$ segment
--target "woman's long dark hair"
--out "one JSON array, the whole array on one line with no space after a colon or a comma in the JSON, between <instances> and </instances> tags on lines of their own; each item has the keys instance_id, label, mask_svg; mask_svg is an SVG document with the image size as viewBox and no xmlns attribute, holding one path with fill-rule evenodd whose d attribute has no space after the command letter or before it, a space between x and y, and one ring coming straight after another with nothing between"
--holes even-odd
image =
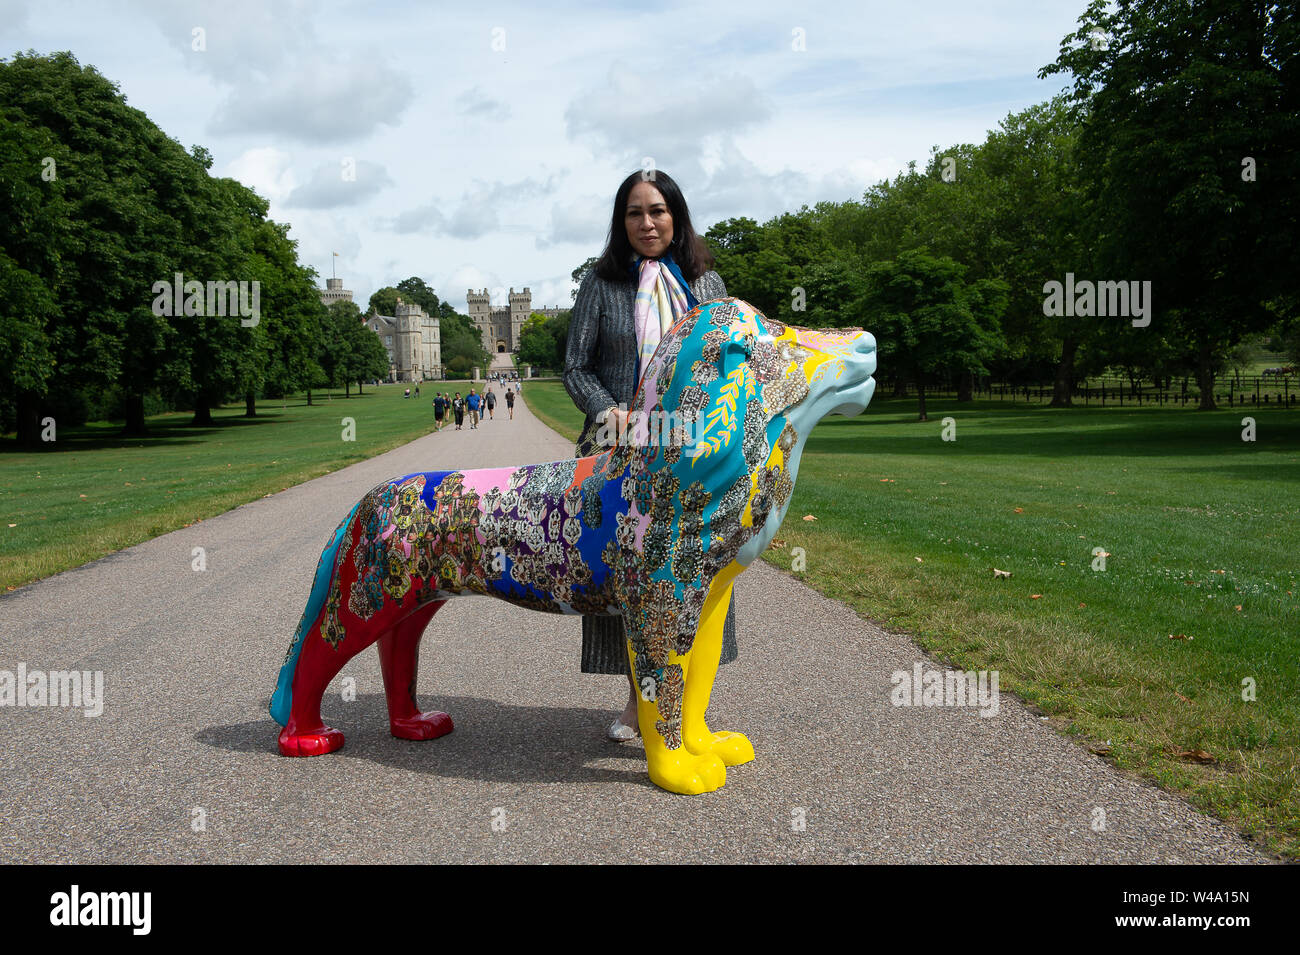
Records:
<instances>
[{"instance_id":1,"label":"woman's long dark hair","mask_svg":"<svg viewBox=\"0 0 1300 955\"><path fill-rule=\"evenodd\" d=\"M673 237L669 249L687 281L692 282L715 265L716 261L706 244L694 230L684 196L675 181L663 170L652 170L644 176L662 194L673 221ZM643 180L643 171L637 171L628 176L617 190L606 247L593 267L597 275L611 281L631 282L635 280L627 269L637 254L627 238L626 215L629 196L634 186Z\"/></svg>"}]
</instances>

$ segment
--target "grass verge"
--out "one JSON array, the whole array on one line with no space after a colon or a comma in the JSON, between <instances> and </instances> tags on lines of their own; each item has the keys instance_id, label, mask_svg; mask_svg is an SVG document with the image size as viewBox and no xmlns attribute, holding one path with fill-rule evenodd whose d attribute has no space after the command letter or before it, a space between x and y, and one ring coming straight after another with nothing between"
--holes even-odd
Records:
<instances>
[{"instance_id":1,"label":"grass verge","mask_svg":"<svg viewBox=\"0 0 1300 955\"><path fill-rule=\"evenodd\" d=\"M809 438L791 508L768 561L787 570L806 561L796 576L872 620L907 633L924 649L964 670L998 669L1001 688L1016 693L1118 765L1176 791L1292 858L1300 856L1300 692L1300 415L1255 410L1256 441L1242 441L1241 410L1205 413L1179 409L1069 409L931 401L931 422L916 423L915 402L877 399L863 416L826 419ZM576 438L582 418L558 384L536 383L526 393L530 409L562 434ZM952 417L952 441L943 441L944 417Z\"/></svg>"},{"instance_id":2,"label":"grass verge","mask_svg":"<svg viewBox=\"0 0 1300 955\"><path fill-rule=\"evenodd\" d=\"M190 412L172 413L149 418L147 437L122 438L119 423L97 422L78 428L60 429L47 450L20 450L11 438L0 443L0 584L7 590L87 562L408 443L433 429L433 382L421 384L421 399L403 399L405 385L388 384L345 399L341 394L315 393L310 408L302 397L259 403L257 418L244 418L242 405L213 411L214 427L192 428ZM443 391L465 390L465 382L436 382ZM355 425L349 434L346 418Z\"/></svg>"}]
</instances>

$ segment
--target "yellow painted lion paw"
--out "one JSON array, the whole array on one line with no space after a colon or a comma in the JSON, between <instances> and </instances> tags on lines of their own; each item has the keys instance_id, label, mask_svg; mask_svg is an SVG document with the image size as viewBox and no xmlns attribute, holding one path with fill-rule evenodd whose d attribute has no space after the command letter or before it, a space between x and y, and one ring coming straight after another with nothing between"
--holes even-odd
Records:
<instances>
[{"instance_id":1,"label":"yellow painted lion paw","mask_svg":"<svg viewBox=\"0 0 1300 955\"><path fill-rule=\"evenodd\" d=\"M726 767L720 758L710 753L699 755L693 754L684 747L674 750L665 750L657 754L647 754L649 776L656 785L671 792L692 795L713 791L723 786L726 779Z\"/></svg>"},{"instance_id":2,"label":"yellow painted lion paw","mask_svg":"<svg viewBox=\"0 0 1300 955\"><path fill-rule=\"evenodd\" d=\"M727 766L739 765L753 760L755 756L752 744L743 734L727 731L720 731L684 739L686 749L698 755L711 753L719 758Z\"/></svg>"},{"instance_id":3,"label":"yellow painted lion paw","mask_svg":"<svg viewBox=\"0 0 1300 955\"><path fill-rule=\"evenodd\" d=\"M711 752L718 757L728 766L734 766L752 761L755 757L753 746L746 736L738 732L720 731L713 734L713 741L711 745Z\"/></svg>"}]
</instances>

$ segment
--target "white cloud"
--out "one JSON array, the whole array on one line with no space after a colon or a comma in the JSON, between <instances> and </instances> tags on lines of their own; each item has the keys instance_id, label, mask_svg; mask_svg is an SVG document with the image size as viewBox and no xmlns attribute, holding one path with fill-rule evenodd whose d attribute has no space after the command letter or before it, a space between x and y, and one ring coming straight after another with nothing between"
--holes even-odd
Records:
<instances>
[{"instance_id":1,"label":"white cloud","mask_svg":"<svg viewBox=\"0 0 1300 955\"><path fill-rule=\"evenodd\" d=\"M414 93L409 77L391 64L393 57L379 49L361 51L346 42L333 43L316 35L317 6L306 2L266 3L255 0L194 0L172 3L137 0L136 7L155 24L166 44L179 51L187 68L204 73L228 93L213 110L208 130L215 135L271 135L309 143L336 144L366 136L382 124L396 125Z\"/></svg>"},{"instance_id":2,"label":"white cloud","mask_svg":"<svg viewBox=\"0 0 1300 955\"><path fill-rule=\"evenodd\" d=\"M273 147L258 147L246 151L227 164L221 174L239 181L272 203L282 202L294 189L295 183L292 171L290 154Z\"/></svg>"},{"instance_id":3,"label":"white cloud","mask_svg":"<svg viewBox=\"0 0 1300 955\"><path fill-rule=\"evenodd\" d=\"M598 242L602 247L608 234L613 207L613 195L606 196L591 194L583 194L554 203L551 208L551 220L549 233L538 235L535 241L536 248L545 249L557 244L572 243L589 246Z\"/></svg>"},{"instance_id":4,"label":"white cloud","mask_svg":"<svg viewBox=\"0 0 1300 955\"><path fill-rule=\"evenodd\" d=\"M317 166L308 182L292 191L285 201L285 206L301 208L324 209L359 204L394 183L383 166L366 160L356 160L351 157L345 157L337 163Z\"/></svg>"},{"instance_id":5,"label":"white cloud","mask_svg":"<svg viewBox=\"0 0 1300 955\"><path fill-rule=\"evenodd\" d=\"M0 0L0 21L8 30L16 30L27 25L29 5L25 0Z\"/></svg>"},{"instance_id":6,"label":"white cloud","mask_svg":"<svg viewBox=\"0 0 1300 955\"><path fill-rule=\"evenodd\" d=\"M274 134L320 144L346 143L366 137L382 124L396 126L414 91L407 76L382 63L362 58L348 57L328 60L317 59L299 62L288 75L277 76L270 82L241 83L217 109L210 128L216 134Z\"/></svg>"},{"instance_id":7,"label":"white cloud","mask_svg":"<svg viewBox=\"0 0 1300 955\"><path fill-rule=\"evenodd\" d=\"M773 104L757 87L752 78L739 72L720 75L707 69L675 69L658 72L636 73L615 57L602 80L574 96L564 114L568 138L592 143L594 155L607 162L638 169L648 157L657 168L698 170L705 141L760 124L772 116Z\"/></svg>"},{"instance_id":8,"label":"white cloud","mask_svg":"<svg viewBox=\"0 0 1300 955\"><path fill-rule=\"evenodd\" d=\"M504 101L490 96L479 86L474 86L461 94L456 101L457 111L461 114L472 118L500 122L510 119L511 110Z\"/></svg>"},{"instance_id":9,"label":"white cloud","mask_svg":"<svg viewBox=\"0 0 1300 955\"><path fill-rule=\"evenodd\" d=\"M391 220L390 228L399 234L420 233L449 236L458 239L475 239L492 234L502 228L502 210L513 210L535 203L556 191L557 181L562 174L553 174L544 181L537 181L530 177L511 183L500 182L490 183L477 182L458 199L442 201L436 199L400 213Z\"/></svg>"}]
</instances>

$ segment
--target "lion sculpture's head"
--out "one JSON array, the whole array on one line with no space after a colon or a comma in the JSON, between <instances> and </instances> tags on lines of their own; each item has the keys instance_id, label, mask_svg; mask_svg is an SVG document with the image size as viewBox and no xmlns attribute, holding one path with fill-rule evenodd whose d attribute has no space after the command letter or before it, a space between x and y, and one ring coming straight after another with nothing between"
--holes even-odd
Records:
<instances>
[{"instance_id":1,"label":"lion sculpture's head","mask_svg":"<svg viewBox=\"0 0 1300 955\"><path fill-rule=\"evenodd\" d=\"M808 433L827 414L854 415L864 410L873 394L876 353L874 336L859 329L812 330L772 321L742 299L726 298L702 304L680 319L664 336L646 367L634 403L627 441L601 454L597 462L608 482L622 477L622 497L631 504L615 541L611 541L610 566L621 565L629 613L647 627L663 627L663 619L675 621L677 650L682 653L692 637L713 575L734 560L747 567L770 543L787 511ZM646 665L659 670L662 659L646 659Z\"/></svg>"}]
</instances>

